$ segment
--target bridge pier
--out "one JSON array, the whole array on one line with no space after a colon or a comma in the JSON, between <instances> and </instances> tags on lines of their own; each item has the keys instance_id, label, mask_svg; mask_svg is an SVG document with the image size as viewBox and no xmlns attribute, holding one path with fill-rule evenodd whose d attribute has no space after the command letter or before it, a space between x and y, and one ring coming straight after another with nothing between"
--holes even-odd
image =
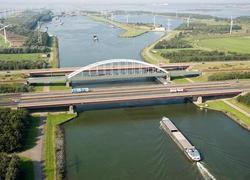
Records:
<instances>
[{"instance_id":1,"label":"bridge pier","mask_svg":"<svg viewBox=\"0 0 250 180\"><path fill-rule=\"evenodd\" d=\"M197 96L199 97L193 97L193 102L197 104L202 104L203 102L203 100L202 96Z\"/></svg>"},{"instance_id":2,"label":"bridge pier","mask_svg":"<svg viewBox=\"0 0 250 180\"><path fill-rule=\"evenodd\" d=\"M70 114L74 114L75 113L74 108L73 104L72 106L71 104L69 107L69 112Z\"/></svg>"},{"instance_id":3,"label":"bridge pier","mask_svg":"<svg viewBox=\"0 0 250 180\"><path fill-rule=\"evenodd\" d=\"M71 85L70 81L66 81L66 87L70 87Z\"/></svg>"}]
</instances>

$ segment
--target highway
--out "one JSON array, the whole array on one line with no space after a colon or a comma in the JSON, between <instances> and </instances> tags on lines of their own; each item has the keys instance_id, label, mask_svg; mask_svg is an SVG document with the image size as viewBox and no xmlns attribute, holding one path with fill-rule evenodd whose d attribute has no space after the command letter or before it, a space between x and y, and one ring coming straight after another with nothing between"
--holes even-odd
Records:
<instances>
[{"instance_id":1,"label":"highway","mask_svg":"<svg viewBox=\"0 0 250 180\"><path fill-rule=\"evenodd\" d=\"M42 108L55 107L76 105L85 104L100 104L120 102L142 101L147 100L165 99L184 98L189 98L201 96L204 97L219 96L232 95L236 95L244 91L250 90L250 84L241 83L225 82L211 82L209 83L198 83L178 85L170 85L166 86L162 85L150 85L127 87L96 88L91 90L91 92L85 93L73 94L68 91L62 92L35 93L29 94L21 94L20 99L17 104L17 107L22 108ZM174 93L170 93L170 88L183 88L185 92Z\"/></svg>"}]
</instances>

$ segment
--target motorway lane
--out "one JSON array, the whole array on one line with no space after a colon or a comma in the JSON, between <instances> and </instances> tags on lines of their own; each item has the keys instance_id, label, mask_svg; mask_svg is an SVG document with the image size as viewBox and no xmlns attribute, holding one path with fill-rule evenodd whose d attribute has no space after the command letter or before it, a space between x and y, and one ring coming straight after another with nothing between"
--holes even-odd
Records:
<instances>
[{"instance_id":1,"label":"motorway lane","mask_svg":"<svg viewBox=\"0 0 250 180\"><path fill-rule=\"evenodd\" d=\"M83 96L86 97L86 96L107 95L105 96L116 94L122 95L125 94L125 95L130 94L140 93L149 92L159 93L161 91L170 92L170 88L169 87L161 86L163 87L154 88L156 87L152 88L135 89L129 89L118 91L109 91L93 92L83 93L79 93L71 94L73 93L68 94L56 95L49 95L41 96L21 97L21 101L30 100L35 99L33 100L45 99L52 98L50 99L63 98L79 98ZM211 85L209 86L192 86L188 88L185 88L185 91L189 91L193 89L201 90L214 88L218 88L233 87L229 85L220 86L222 85L215 85L211 86Z\"/></svg>"},{"instance_id":2,"label":"motorway lane","mask_svg":"<svg viewBox=\"0 0 250 180\"><path fill-rule=\"evenodd\" d=\"M125 97L129 98L135 96L139 96L144 95L142 96L159 95L172 94L176 95L180 95L187 92L174 93L170 93L169 90L155 90L153 91L145 91L135 92L117 93L109 94L109 96L108 96L105 94L94 94L96 95L84 94L83 96L77 97L73 96L69 97L53 98L49 98L25 100L20 100L22 101L18 104L20 105L29 103L39 104L43 102L54 102L67 101L84 100L93 99L108 98L112 99L113 98L121 97ZM198 88L188 92L188 93L199 92L199 93L211 91L218 91L231 90L235 90L240 91L240 90L233 87L226 87L228 88L222 87L216 88L202 89Z\"/></svg>"},{"instance_id":3,"label":"motorway lane","mask_svg":"<svg viewBox=\"0 0 250 180\"><path fill-rule=\"evenodd\" d=\"M30 102L22 103L18 104L18 107L35 108L45 108L50 107L67 106L71 105L88 104L93 104L110 103L114 102L131 101L137 100L138 101L144 100L161 99L181 98L197 96L201 96L205 97L210 96L214 96L223 95L221 96L232 94L230 95L235 95L241 93L242 91L238 89L214 90L207 91L184 92L182 93L167 93L163 92L158 94L147 94L149 95L143 94L127 96L104 97L100 98L81 98L65 100L65 99L52 100L51 102L50 98L48 101L41 102L43 101L37 102Z\"/></svg>"}]
</instances>

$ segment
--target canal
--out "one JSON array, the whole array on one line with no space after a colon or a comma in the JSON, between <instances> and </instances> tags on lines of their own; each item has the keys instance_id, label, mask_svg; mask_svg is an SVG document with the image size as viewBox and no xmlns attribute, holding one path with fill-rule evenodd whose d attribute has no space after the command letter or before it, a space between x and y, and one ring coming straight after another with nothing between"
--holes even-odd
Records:
<instances>
[{"instance_id":1,"label":"canal","mask_svg":"<svg viewBox=\"0 0 250 180\"><path fill-rule=\"evenodd\" d=\"M222 113L211 111L200 110L192 104L187 104L182 103L151 106L137 107L109 109L86 111L82 111L76 119L64 125L66 145L65 147L66 155L67 179L113 180L149 180L182 179L202 179L206 178L227 179L250 179L250 133L244 130ZM108 25L94 22L86 17L63 17L64 25L48 24L49 32L58 36L60 45L60 58L62 67L73 66L82 66L105 59L116 58L126 58L141 59L140 54L140 50L147 45L160 37L163 33L148 33L135 38L119 38L118 35L121 30ZM159 122L163 116L167 116L176 124L197 148L201 151L203 158L202 164L198 166L188 161L183 154L172 141L159 127ZM98 34L100 40L97 44L91 40L94 33ZM115 83L111 85L119 86L123 84ZM208 169L210 176L205 173Z\"/></svg>"}]
</instances>

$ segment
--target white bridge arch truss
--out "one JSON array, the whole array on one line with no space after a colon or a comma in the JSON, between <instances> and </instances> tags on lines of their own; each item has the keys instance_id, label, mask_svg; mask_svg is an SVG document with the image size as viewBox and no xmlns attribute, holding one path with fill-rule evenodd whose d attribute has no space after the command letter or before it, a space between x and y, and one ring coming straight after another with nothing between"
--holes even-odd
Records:
<instances>
[{"instance_id":1,"label":"white bridge arch truss","mask_svg":"<svg viewBox=\"0 0 250 180\"><path fill-rule=\"evenodd\" d=\"M156 77L160 77L166 76L164 77L169 78L169 72L162 68L152 64L145 62L137 60L129 59L109 59L111 60L106 60L97 62L80 68L77 70L71 73L66 76L68 80L70 80L75 77L79 75L91 77L98 77L96 76L109 77L120 76L124 77L128 76L129 77L136 77L140 76L151 77L155 76Z\"/></svg>"}]
</instances>

